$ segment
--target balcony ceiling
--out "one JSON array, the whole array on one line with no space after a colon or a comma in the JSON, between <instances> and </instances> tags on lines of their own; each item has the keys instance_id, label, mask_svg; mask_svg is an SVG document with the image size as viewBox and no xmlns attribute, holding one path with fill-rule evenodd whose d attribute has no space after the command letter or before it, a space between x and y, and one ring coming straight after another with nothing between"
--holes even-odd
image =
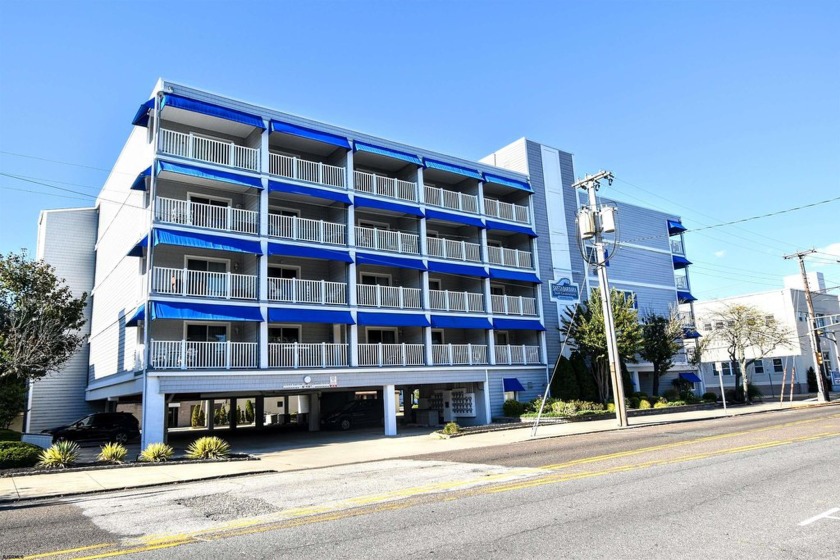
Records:
<instances>
[{"instance_id":1,"label":"balcony ceiling","mask_svg":"<svg viewBox=\"0 0 840 560\"><path fill-rule=\"evenodd\" d=\"M424 180L427 184L432 182L436 187L448 188L451 190L471 194L475 194L475 185L477 181L475 179L467 178L461 175L441 170L430 168L424 169Z\"/></svg>"},{"instance_id":2,"label":"balcony ceiling","mask_svg":"<svg viewBox=\"0 0 840 560\"><path fill-rule=\"evenodd\" d=\"M287 151L297 153L305 153L325 157L329 156L334 152L340 149L335 146L314 140L293 135L274 132L269 136L269 149L272 151Z\"/></svg>"},{"instance_id":3,"label":"balcony ceiling","mask_svg":"<svg viewBox=\"0 0 840 560\"><path fill-rule=\"evenodd\" d=\"M163 122L169 121L185 125L191 128L202 129L216 132L241 138L245 138L255 130L255 127L248 125L224 119L174 107L165 107L162 113Z\"/></svg>"},{"instance_id":4,"label":"balcony ceiling","mask_svg":"<svg viewBox=\"0 0 840 560\"><path fill-rule=\"evenodd\" d=\"M215 191L234 193L249 193L252 188L244 185L240 185L219 181L214 181L207 178L190 176L174 173L167 171L163 171L158 174L159 179L166 181L167 184L184 186L193 185L206 188L210 183ZM253 196L259 196L258 194Z\"/></svg>"},{"instance_id":5,"label":"balcony ceiling","mask_svg":"<svg viewBox=\"0 0 840 560\"><path fill-rule=\"evenodd\" d=\"M356 169L363 168L373 169L390 173L394 173L408 167L414 168L415 166L407 163L401 160L368 152L363 152L359 151L354 154L354 166Z\"/></svg>"}]
</instances>

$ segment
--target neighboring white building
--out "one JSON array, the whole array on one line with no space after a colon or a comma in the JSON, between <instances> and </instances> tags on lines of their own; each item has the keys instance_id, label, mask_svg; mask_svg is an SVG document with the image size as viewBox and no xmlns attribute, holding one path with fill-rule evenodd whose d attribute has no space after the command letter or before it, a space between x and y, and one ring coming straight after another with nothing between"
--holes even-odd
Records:
<instances>
[{"instance_id":1,"label":"neighboring white building","mask_svg":"<svg viewBox=\"0 0 840 560\"><path fill-rule=\"evenodd\" d=\"M784 289L743 295L703 302L695 305L698 330L702 335L713 339L714 329L723 327L713 319L716 312L724 307L738 304L756 307L793 332L791 345L779 348L754 364L747 373L765 396L779 395L782 380L786 377L785 394L789 394L792 375L795 395L808 392L806 373L809 367L814 367L814 355L811 331L811 324L801 274L784 278ZM812 272L809 276L809 283L818 324L826 327L820 343L825 366L830 372L839 370L837 338L840 333L840 306L838 296L827 293L822 273ZM719 392L719 375L723 375L724 388L734 388L736 364L730 362L726 349L719 343L713 342L703 355L702 372L708 390ZM748 352L747 359L756 357Z\"/></svg>"}]
</instances>

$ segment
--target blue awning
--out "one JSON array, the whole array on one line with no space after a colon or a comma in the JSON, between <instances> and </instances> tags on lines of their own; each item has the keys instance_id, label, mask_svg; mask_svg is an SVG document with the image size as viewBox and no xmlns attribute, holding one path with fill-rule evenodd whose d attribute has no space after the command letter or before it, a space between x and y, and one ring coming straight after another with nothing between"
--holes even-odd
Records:
<instances>
[{"instance_id":1,"label":"blue awning","mask_svg":"<svg viewBox=\"0 0 840 560\"><path fill-rule=\"evenodd\" d=\"M470 317L443 315L431 315L431 326L435 328L453 328L489 330L493 328L489 319L484 317Z\"/></svg>"},{"instance_id":2,"label":"blue awning","mask_svg":"<svg viewBox=\"0 0 840 560\"><path fill-rule=\"evenodd\" d=\"M316 247L270 242L268 245L268 255L274 255L291 256L345 262L349 263L353 262L348 252L339 250L327 249Z\"/></svg>"},{"instance_id":3,"label":"blue awning","mask_svg":"<svg viewBox=\"0 0 840 560\"><path fill-rule=\"evenodd\" d=\"M423 314L391 313L358 312L357 317L358 325L384 326L407 327L429 327L430 323Z\"/></svg>"},{"instance_id":4,"label":"blue awning","mask_svg":"<svg viewBox=\"0 0 840 560\"><path fill-rule=\"evenodd\" d=\"M262 189L262 183L260 178L223 171L198 167L193 165L170 163L172 162L158 161L156 169L157 173L168 172L200 178L232 184Z\"/></svg>"},{"instance_id":5,"label":"blue awning","mask_svg":"<svg viewBox=\"0 0 840 560\"><path fill-rule=\"evenodd\" d=\"M486 222L487 228L491 230L497 230L508 231L525 234L531 237L538 237L535 231L529 226L520 225L511 223L497 221L488 219Z\"/></svg>"},{"instance_id":6,"label":"blue awning","mask_svg":"<svg viewBox=\"0 0 840 560\"><path fill-rule=\"evenodd\" d=\"M538 319L519 319L493 318L493 328L499 330L524 330L545 331L546 329Z\"/></svg>"},{"instance_id":7,"label":"blue awning","mask_svg":"<svg viewBox=\"0 0 840 560\"><path fill-rule=\"evenodd\" d=\"M442 262L429 260L428 265L428 270L431 272L437 272L441 273L484 278L490 277L487 271L484 267L478 266L474 266L449 262Z\"/></svg>"},{"instance_id":8,"label":"blue awning","mask_svg":"<svg viewBox=\"0 0 840 560\"><path fill-rule=\"evenodd\" d=\"M420 217L424 216L423 211L418 207L406 204L384 200L370 198L359 196L355 196L354 203L357 207L368 207L382 210L386 210L413 215Z\"/></svg>"},{"instance_id":9,"label":"blue awning","mask_svg":"<svg viewBox=\"0 0 840 560\"><path fill-rule=\"evenodd\" d=\"M152 98L143 103L139 108L136 113L132 121L132 125L138 126L147 127L149 119L149 111L153 109L155 104L155 100L156 99Z\"/></svg>"},{"instance_id":10,"label":"blue awning","mask_svg":"<svg viewBox=\"0 0 840 560\"><path fill-rule=\"evenodd\" d=\"M358 141L354 141L354 149L357 151L367 152L390 157L401 160L421 166L423 165L421 159L416 155L392 149L365 143Z\"/></svg>"},{"instance_id":11,"label":"blue awning","mask_svg":"<svg viewBox=\"0 0 840 560\"><path fill-rule=\"evenodd\" d=\"M148 245L148 235L145 235L127 254L127 256L134 257L143 257L143 251Z\"/></svg>"},{"instance_id":12,"label":"blue awning","mask_svg":"<svg viewBox=\"0 0 840 560\"><path fill-rule=\"evenodd\" d=\"M439 210L427 209L425 213L427 220L433 219L464 224L484 228L486 227L483 221L479 217L452 213L440 211Z\"/></svg>"},{"instance_id":13,"label":"blue awning","mask_svg":"<svg viewBox=\"0 0 840 560\"><path fill-rule=\"evenodd\" d=\"M542 283L535 273L531 272L525 272L502 269L489 268L489 277L491 278L509 280L521 281L541 284Z\"/></svg>"},{"instance_id":14,"label":"blue awning","mask_svg":"<svg viewBox=\"0 0 840 560\"><path fill-rule=\"evenodd\" d=\"M702 336L698 331L693 328L683 328L683 338L694 339L699 338Z\"/></svg>"},{"instance_id":15,"label":"blue awning","mask_svg":"<svg viewBox=\"0 0 840 560\"><path fill-rule=\"evenodd\" d=\"M151 166L141 172L140 173L130 187L131 190L147 191L147 187L145 179L151 176Z\"/></svg>"},{"instance_id":16,"label":"blue awning","mask_svg":"<svg viewBox=\"0 0 840 560\"><path fill-rule=\"evenodd\" d=\"M680 379L694 383L700 383L701 379L695 374L690 372L683 373L679 373Z\"/></svg>"},{"instance_id":17,"label":"blue awning","mask_svg":"<svg viewBox=\"0 0 840 560\"><path fill-rule=\"evenodd\" d=\"M152 235L153 245L171 245L246 253L258 255L262 254L260 242L251 240L245 240L203 233L179 231L155 228Z\"/></svg>"},{"instance_id":18,"label":"blue awning","mask_svg":"<svg viewBox=\"0 0 840 560\"><path fill-rule=\"evenodd\" d=\"M153 302L152 307L151 320L162 319L193 320L214 321L251 321L262 322L263 318L259 307L253 307L182 302Z\"/></svg>"},{"instance_id":19,"label":"blue awning","mask_svg":"<svg viewBox=\"0 0 840 560\"><path fill-rule=\"evenodd\" d=\"M269 180L268 185L269 192L282 192L294 194L300 194L324 199L337 201L347 204L351 204L350 196L345 192L339 192L301 185L278 181Z\"/></svg>"},{"instance_id":20,"label":"blue awning","mask_svg":"<svg viewBox=\"0 0 840 560\"><path fill-rule=\"evenodd\" d=\"M689 265L692 264L689 260L682 256L676 255L672 255L674 269L680 269L684 268Z\"/></svg>"},{"instance_id":21,"label":"blue awning","mask_svg":"<svg viewBox=\"0 0 840 560\"><path fill-rule=\"evenodd\" d=\"M525 389L517 378L503 378L503 388L504 392L516 392L525 391Z\"/></svg>"},{"instance_id":22,"label":"blue awning","mask_svg":"<svg viewBox=\"0 0 840 560\"><path fill-rule=\"evenodd\" d=\"M134 312L129 319L125 324L126 327L137 327L140 322L144 321L145 317L145 304L141 304Z\"/></svg>"},{"instance_id":23,"label":"blue awning","mask_svg":"<svg viewBox=\"0 0 840 560\"><path fill-rule=\"evenodd\" d=\"M252 126L261 129L265 129L264 121L261 117L244 112L219 106L211 103L191 99L174 94L164 94L161 104L161 112L167 106L203 114Z\"/></svg>"},{"instance_id":24,"label":"blue awning","mask_svg":"<svg viewBox=\"0 0 840 560\"><path fill-rule=\"evenodd\" d=\"M274 120L270 120L270 131L275 132L289 134L329 144L347 149L351 148L349 140L345 137L301 126Z\"/></svg>"},{"instance_id":25,"label":"blue awning","mask_svg":"<svg viewBox=\"0 0 840 560\"><path fill-rule=\"evenodd\" d=\"M667 224L669 233L669 235L674 235L678 234L687 230L681 223L680 221L676 220L667 220Z\"/></svg>"},{"instance_id":26,"label":"blue awning","mask_svg":"<svg viewBox=\"0 0 840 560\"><path fill-rule=\"evenodd\" d=\"M690 292L686 291L677 290L677 296L680 303L687 303L692 302L697 300Z\"/></svg>"},{"instance_id":27,"label":"blue awning","mask_svg":"<svg viewBox=\"0 0 840 560\"><path fill-rule=\"evenodd\" d=\"M381 254L356 253L356 264L363 264L420 270L427 270L426 266L421 259L398 257L394 257Z\"/></svg>"},{"instance_id":28,"label":"blue awning","mask_svg":"<svg viewBox=\"0 0 840 560\"><path fill-rule=\"evenodd\" d=\"M484 179L483 178L480 172L476 170L458 165L428 158L424 158L424 167L436 169L480 180Z\"/></svg>"},{"instance_id":29,"label":"blue awning","mask_svg":"<svg viewBox=\"0 0 840 560\"><path fill-rule=\"evenodd\" d=\"M268 318L269 322L283 323L315 323L338 324L355 324L350 311L340 310L308 309L296 308L268 308Z\"/></svg>"},{"instance_id":30,"label":"blue awning","mask_svg":"<svg viewBox=\"0 0 840 560\"><path fill-rule=\"evenodd\" d=\"M533 192L531 186L526 182L502 177L494 174L484 173L484 178L486 182L490 182L523 190L529 192Z\"/></svg>"}]
</instances>

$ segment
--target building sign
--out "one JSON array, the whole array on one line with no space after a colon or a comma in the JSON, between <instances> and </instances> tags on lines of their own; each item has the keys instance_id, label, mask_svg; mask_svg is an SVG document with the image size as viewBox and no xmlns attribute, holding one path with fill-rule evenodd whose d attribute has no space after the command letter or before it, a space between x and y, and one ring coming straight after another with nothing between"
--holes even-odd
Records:
<instances>
[{"instance_id":1,"label":"building sign","mask_svg":"<svg viewBox=\"0 0 840 560\"><path fill-rule=\"evenodd\" d=\"M834 386L834 390L837 390L840 385L840 371L836 370L835 370L831 372L832 379L832 383Z\"/></svg>"},{"instance_id":2,"label":"building sign","mask_svg":"<svg viewBox=\"0 0 840 560\"><path fill-rule=\"evenodd\" d=\"M561 278L550 285L550 296L552 300L564 302L575 302L579 301L579 286L576 284L571 282L569 278Z\"/></svg>"}]
</instances>

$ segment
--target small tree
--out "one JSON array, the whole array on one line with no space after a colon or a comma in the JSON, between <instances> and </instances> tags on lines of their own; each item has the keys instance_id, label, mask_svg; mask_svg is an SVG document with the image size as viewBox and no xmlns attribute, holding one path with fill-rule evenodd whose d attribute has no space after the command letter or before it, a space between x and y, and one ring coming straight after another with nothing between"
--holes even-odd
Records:
<instances>
[{"instance_id":1,"label":"small tree","mask_svg":"<svg viewBox=\"0 0 840 560\"><path fill-rule=\"evenodd\" d=\"M580 398L580 392L573 368L569 359L564 356L560 356L556 363L552 378L551 389L551 396L564 400L575 400Z\"/></svg>"},{"instance_id":2,"label":"small tree","mask_svg":"<svg viewBox=\"0 0 840 560\"><path fill-rule=\"evenodd\" d=\"M194 428L200 427L202 424L200 418L201 409L201 405L193 405L191 415L191 426Z\"/></svg>"},{"instance_id":3,"label":"small tree","mask_svg":"<svg viewBox=\"0 0 840 560\"><path fill-rule=\"evenodd\" d=\"M809 367L806 373L806 378L808 387L808 391L814 393L818 392L818 385L817 380L816 373L813 367Z\"/></svg>"},{"instance_id":4,"label":"small tree","mask_svg":"<svg viewBox=\"0 0 840 560\"><path fill-rule=\"evenodd\" d=\"M245 407L245 418L247 423L253 422L255 417L253 405L251 400L246 400Z\"/></svg>"},{"instance_id":5,"label":"small tree","mask_svg":"<svg viewBox=\"0 0 840 560\"><path fill-rule=\"evenodd\" d=\"M569 360L579 391L579 399L585 401L594 402L598 401L599 396L598 389L591 371L587 365L584 357L578 352L573 352Z\"/></svg>"},{"instance_id":6,"label":"small tree","mask_svg":"<svg viewBox=\"0 0 840 560\"><path fill-rule=\"evenodd\" d=\"M672 367L674 356L682 346L678 341L683 337L682 325L677 315L673 310L667 317L650 311L645 314L642 324L642 342L639 354L641 358L651 363L653 368L653 383L652 394L657 397L659 393L660 378Z\"/></svg>"},{"instance_id":7,"label":"small tree","mask_svg":"<svg viewBox=\"0 0 840 560\"><path fill-rule=\"evenodd\" d=\"M0 428L8 428L12 421L25 409L27 385L26 381L19 379L11 377L0 377Z\"/></svg>"}]
</instances>

